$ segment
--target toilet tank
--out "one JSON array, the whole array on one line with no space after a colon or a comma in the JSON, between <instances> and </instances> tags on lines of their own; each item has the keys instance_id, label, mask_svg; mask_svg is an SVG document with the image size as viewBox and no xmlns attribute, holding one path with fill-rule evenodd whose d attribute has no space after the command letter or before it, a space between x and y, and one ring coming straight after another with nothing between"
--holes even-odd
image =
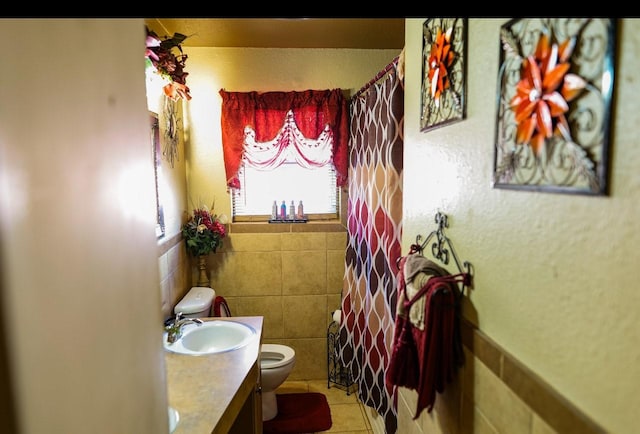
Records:
<instances>
[{"instance_id":1,"label":"toilet tank","mask_svg":"<svg viewBox=\"0 0 640 434\"><path fill-rule=\"evenodd\" d=\"M174 308L174 313L182 312L184 318L189 318L211 317L211 308L215 295L215 291L209 287L192 287L182 299L178 303Z\"/></svg>"}]
</instances>

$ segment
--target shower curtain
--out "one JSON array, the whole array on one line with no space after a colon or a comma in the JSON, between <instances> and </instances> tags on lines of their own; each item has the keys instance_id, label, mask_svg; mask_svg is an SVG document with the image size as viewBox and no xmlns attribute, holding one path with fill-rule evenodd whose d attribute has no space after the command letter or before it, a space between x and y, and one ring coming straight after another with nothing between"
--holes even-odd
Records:
<instances>
[{"instance_id":1,"label":"shower curtain","mask_svg":"<svg viewBox=\"0 0 640 434\"><path fill-rule=\"evenodd\" d=\"M385 384L385 373L390 361L396 306L396 261L401 255L404 92L402 56L398 56L352 98L350 106L350 143L347 222L348 230L341 309L342 313L338 357L357 383L359 398L364 405L374 408L384 421L387 434L394 434L397 429L396 395L394 390Z\"/></svg>"}]
</instances>

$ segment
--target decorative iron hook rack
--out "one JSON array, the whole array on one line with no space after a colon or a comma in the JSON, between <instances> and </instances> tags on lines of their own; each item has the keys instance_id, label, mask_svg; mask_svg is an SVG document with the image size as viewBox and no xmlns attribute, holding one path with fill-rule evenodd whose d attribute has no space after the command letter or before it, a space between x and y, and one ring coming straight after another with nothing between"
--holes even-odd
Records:
<instances>
[{"instance_id":1,"label":"decorative iron hook rack","mask_svg":"<svg viewBox=\"0 0 640 434\"><path fill-rule=\"evenodd\" d=\"M424 250L430 241L435 238L434 242L431 245L431 252L434 258L442 262L443 264L448 265L451 257L454 260L457 268L460 273L466 273L469 277L469 283L462 284L460 296L464 295L464 290L468 287L473 287L473 268L471 263L467 261L461 263L450 240L444 233L444 229L449 227L448 218L446 214L438 211L435 216L435 222L437 225L437 229L433 231L422 242L422 236L418 233L415 244L411 246L411 251L423 254Z\"/></svg>"}]
</instances>

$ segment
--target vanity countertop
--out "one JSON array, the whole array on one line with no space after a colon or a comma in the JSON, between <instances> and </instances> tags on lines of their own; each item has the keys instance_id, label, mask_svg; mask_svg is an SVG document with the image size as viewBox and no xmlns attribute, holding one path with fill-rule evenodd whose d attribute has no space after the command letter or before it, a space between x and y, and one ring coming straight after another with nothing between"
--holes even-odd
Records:
<instances>
[{"instance_id":1,"label":"vanity countertop","mask_svg":"<svg viewBox=\"0 0 640 434\"><path fill-rule=\"evenodd\" d=\"M232 425L246 400L254 390L259 378L260 370L258 359L262 334L263 317L228 317L202 318L203 321L226 320L242 322L256 329L257 337L245 346L236 350L216 354L196 356L178 354L165 351L169 405L179 412L179 422L173 434L195 434L226 433Z\"/></svg>"}]
</instances>

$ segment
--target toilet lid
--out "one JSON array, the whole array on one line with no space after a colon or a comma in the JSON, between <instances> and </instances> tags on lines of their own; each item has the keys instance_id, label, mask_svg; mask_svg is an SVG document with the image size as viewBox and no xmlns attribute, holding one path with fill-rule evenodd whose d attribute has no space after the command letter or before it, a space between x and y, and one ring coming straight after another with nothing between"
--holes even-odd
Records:
<instances>
[{"instance_id":1,"label":"toilet lid","mask_svg":"<svg viewBox=\"0 0 640 434\"><path fill-rule=\"evenodd\" d=\"M213 302L215 295L215 291L209 287L192 287L188 293L183 298L180 302L175 305L174 309L174 313L182 312L184 315L207 311L207 316L209 315L209 311Z\"/></svg>"},{"instance_id":2,"label":"toilet lid","mask_svg":"<svg viewBox=\"0 0 640 434\"><path fill-rule=\"evenodd\" d=\"M277 344L262 344L261 348L260 363L261 369L277 368L286 365L295 361L295 352L292 348L285 345Z\"/></svg>"}]
</instances>

